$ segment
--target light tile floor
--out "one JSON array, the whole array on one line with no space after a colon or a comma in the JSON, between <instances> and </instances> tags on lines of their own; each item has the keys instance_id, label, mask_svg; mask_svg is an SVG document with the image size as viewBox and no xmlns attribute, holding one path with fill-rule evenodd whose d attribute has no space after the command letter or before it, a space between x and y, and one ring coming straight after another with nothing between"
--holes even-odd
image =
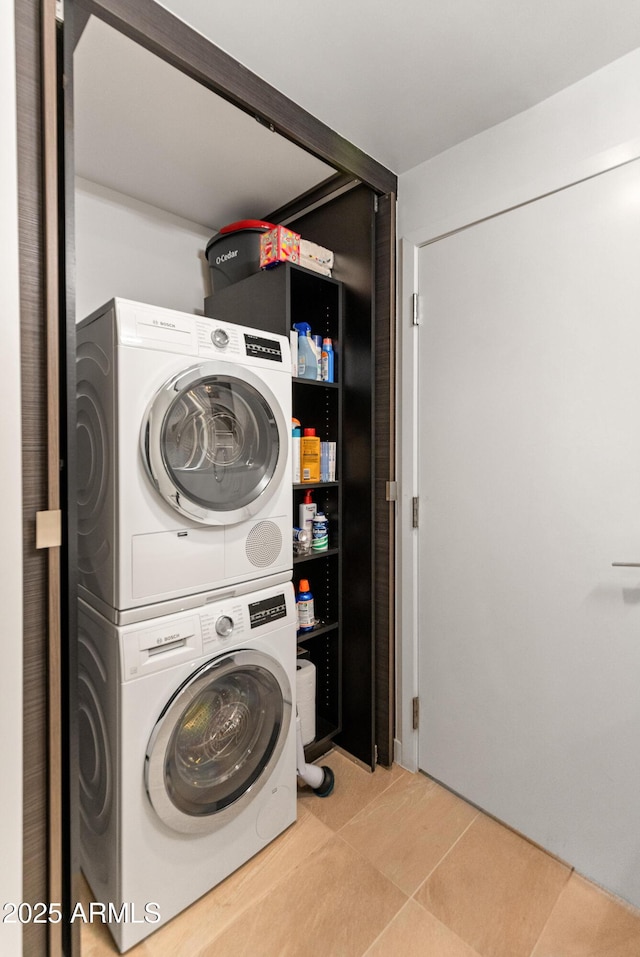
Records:
<instances>
[{"instance_id":1,"label":"light tile floor","mask_svg":"<svg viewBox=\"0 0 640 957\"><path fill-rule=\"evenodd\" d=\"M640 957L640 913L606 894L545 853L420 774L415 776L396 766L370 774L336 751L322 759L334 769L337 784L330 798L320 799L307 789L299 791L299 820L251 861L160 930L128 952L131 957L362 957L577 957ZM82 957L110 957L117 952L106 928L98 923L82 926Z\"/></svg>"}]
</instances>

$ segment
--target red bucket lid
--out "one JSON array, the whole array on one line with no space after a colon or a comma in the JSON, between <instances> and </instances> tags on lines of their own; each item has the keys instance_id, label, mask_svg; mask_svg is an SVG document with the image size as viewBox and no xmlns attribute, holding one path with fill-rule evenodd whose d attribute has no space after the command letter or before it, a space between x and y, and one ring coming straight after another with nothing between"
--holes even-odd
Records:
<instances>
[{"instance_id":1,"label":"red bucket lid","mask_svg":"<svg viewBox=\"0 0 640 957\"><path fill-rule=\"evenodd\" d=\"M224 234L247 229L261 230L266 231L275 228L274 224L263 221L247 219L232 223L220 228L219 233Z\"/></svg>"}]
</instances>

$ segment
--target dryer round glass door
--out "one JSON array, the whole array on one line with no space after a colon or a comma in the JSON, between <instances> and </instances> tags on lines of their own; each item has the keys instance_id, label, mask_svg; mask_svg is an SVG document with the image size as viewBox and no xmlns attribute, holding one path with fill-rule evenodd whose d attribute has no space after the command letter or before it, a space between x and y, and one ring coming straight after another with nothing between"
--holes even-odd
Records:
<instances>
[{"instance_id":1,"label":"dryer round glass door","mask_svg":"<svg viewBox=\"0 0 640 957\"><path fill-rule=\"evenodd\" d=\"M255 515L277 490L286 472L288 444L288 430L281 407L265 382L246 369L234 367L231 375L228 363L211 361L196 366L172 378L158 392L148 408L141 435L143 456L147 470L157 490L177 511L201 523L230 525Z\"/></svg>"},{"instance_id":2,"label":"dryer round glass door","mask_svg":"<svg viewBox=\"0 0 640 957\"><path fill-rule=\"evenodd\" d=\"M147 749L145 768L147 792L155 811L164 822L175 830L188 833L211 832L224 824L252 801L266 783L283 749L291 721L292 703L291 687L284 670L276 660L261 652L240 650L204 665L177 690L156 724Z\"/></svg>"}]
</instances>

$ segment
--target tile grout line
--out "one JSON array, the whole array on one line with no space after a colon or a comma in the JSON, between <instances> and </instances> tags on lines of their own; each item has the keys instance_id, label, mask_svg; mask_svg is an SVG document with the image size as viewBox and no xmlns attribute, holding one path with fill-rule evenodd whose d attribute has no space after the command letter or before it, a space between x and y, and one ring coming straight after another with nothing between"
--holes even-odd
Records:
<instances>
[{"instance_id":1,"label":"tile grout line","mask_svg":"<svg viewBox=\"0 0 640 957\"><path fill-rule=\"evenodd\" d=\"M360 957L366 957L390 926L409 905L411 898L408 898L403 905L389 921L363 953Z\"/></svg>"},{"instance_id":2,"label":"tile grout line","mask_svg":"<svg viewBox=\"0 0 640 957\"><path fill-rule=\"evenodd\" d=\"M385 788L372 798L339 827L336 833L341 831L350 824L371 805L388 793L394 787L398 786L403 776L398 776L395 780L389 783ZM406 772L410 774L412 772Z\"/></svg>"},{"instance_id":3,"label":"tile grout line","mask_svg":"<svg viewBox=\"0 0 640 957\"><path fill-rule=\"evenodd\" d=\"M349 826L369 805L362 808L351 818L337 829L334 833L342 839L344 843L375 868L395 887L410 899L414 899L415 895L435 870L444 860L453 849L464 834L482 812L466 802L464 802L476 812L467 825L411 894L392 877L383 871L344 836L343 833ZM399 784L400 777L368 803L374 803L386 793ZM429 790L445 790L436 781L432 781ZM463 801L460 797L458 800Z\"/></svg>"},{"instance_id":4,"label":"tile grout line","mask_svg":"<svg viewBox=\"0 0 640 957\"><path fill-rule=\"evenodd\" d=\"M200 947L194 957L198 957L209 949L210 945L215 943L216 939L228 930L241 919L245 919L249 911L257 904L261 902L271 893L289 878L294 873L306 864L306 860L297 863L280 873L276 879L264 884L263 889L249 899L233 917L230 921L217 930L211 938L207 937L204 948ZM314 849L314 853L325 847L335 834L330 834ZM256 870L253 865L257 864L255 855L247 861L238 870L250 864L252 871ZM278 837L284 836L294 826L299 823L298 819ZM261 851L269 851L273 849L273 842L269 842ZM208 893L215 893L217 884ZM229 877L233 877L239 871L235 870ZM246 899L246 893L241 895ZM187 909L180 914L185 914Z\"/></svg>"},{"instance_id":5,"label":"tile grout line","mask_svg":"<svg viewBox=\"0 0 640 957\"><path fill-rule=\"evenodd\" d=\"M459 835L453 843L429 872L424 879L415 890L411 896L411 899L415 899L415 896L438 868L446 859L464 836L480 815L481 811L478 811L469 823ZM417 900L416 903L420 904Z\"/></svg>"},{"instance_id":6,"label":"tile grout line","mask_svg":"<svg viewBox=\"0 0 640 957\"><path fill-rule=\"evenodd\" d=\"M352 846L339 832L335 832L333 836L339 840L348 850L359 858L366 866L370 867L374 870L405 897L405 901L382 929L376 938L363 953L361 957L364 957L378 939L386 930L389 926L405 908L412 898L387 875L382 872L377 866L358 849Z\"/></svg>"},{"instance_id":7,"label":"tile grout line","mask_svg":"<svg viewBox=\"0 0 640 957\"><path fill-rule=\"evenodd\" d=\"M571 866L567 879L558 894L541 929L539 934L535 941L528 957L533 957L536 949L558 905L560 898L566 889L571 878L575 872L575 869Z\"/></svg>"},{"instance_id":8,"label":"tile grout line","mask_svg":"<svg viewBox=\"0 0 640 957\"><path fill-rule=\"evenodd\" d=\"M398 775L395 780L389 782L379 793L374 796L345 822L339 829L340 830L348 824L352 822L355 818L373 803L385 794L401 780L402 775Z\"/></svg>"},{"instance_id":9,"label":"tile grout line","mask_svg":"<svg viewBox=\"0 0 640 957\"><path fill-rule=\"evenodd\" d=\"M211 948L222 934L227 932L241 920L246 920L249 913L255 905L261 903L281 885L291 878L293 874L306 866L309 859L308 857L294 865L276 879L265 885L265 889L252 898L234 918L212 937L208 938L193 957L207 957L212 952ZM323 850L338 837L337 832L330 832L322 842L315 848L313 853ZM251 858L247 863L251 864L255 858ZM114 957L121 956L114 951ZM142 953L140 957L146 957ZM265 955L265 957L271 957L271 955ZM215 887L211 890L215 891Z\"/></svg>"},{"instance_id":10,"label":"tile grout line","mask_svg":"<svg viewBox=\"0 0 640 957\"><path fill-rule=\"evenodd\" d=\"M337 834L350 823L360 814L365 811L368 807L394 787L402 777L398 776L395 780L390 782L378 793L374 795L368 800L344 822L334 829L330 824L325 825L329 827ZM309 812L313 814L314 813L312 809L308 808ZM318 818L322 823L326 823L319 817Z\"/></svg>"},{"instance_id":11,"label":"tile grout line","mask_svg":"<svg viewBox=\"0 0 640 957\"><path fill-rule=\"evenodd\" d=\"M405 897L407 901L411 899L410 895L386 874L359 849L352 845L343 837L338 830L332 836L336 838L352 853L356 855L362 862L373 869L382 877Z\"/></svg>"}]
</instances>

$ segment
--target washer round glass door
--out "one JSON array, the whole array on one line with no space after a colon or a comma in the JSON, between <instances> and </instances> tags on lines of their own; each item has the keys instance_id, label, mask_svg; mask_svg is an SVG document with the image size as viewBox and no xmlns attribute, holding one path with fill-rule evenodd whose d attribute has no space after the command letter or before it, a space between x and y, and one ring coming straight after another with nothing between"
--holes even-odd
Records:
<instances>
[{"instance_id":1,"label":"washer round glass door","mask_svg":"<svg viewBox=\"0 0 640 957\"><path fill-rule=\"evenodd\" d=\"M223 825L254 799L269 779L270 773L283 750L291 720L292 704L291 687L284 669L276 660L261 652L240 650L210 662L194 673L175 693L164 709L154 729L147 748L145 770L147 792L155 811L164 822L175 830L186 833L210 832Z\"/></svg>"},{"instance_id":2,"label":"washer round glass door","mask_svg":"<svg viewBox=\"0 0 640 957\"><path fill-rule=\"evenodd\" d=\"M254 515L276 491L285 473L288 444L288 430L280 405L264 381L248 370L234 367L232 375L228 363L209 361L189 369L170 379L159 391L148 407L141 434L142 452L147 470L160 495L182 514L201 523L231 525Z\"/></svg>"}]
</instances>

